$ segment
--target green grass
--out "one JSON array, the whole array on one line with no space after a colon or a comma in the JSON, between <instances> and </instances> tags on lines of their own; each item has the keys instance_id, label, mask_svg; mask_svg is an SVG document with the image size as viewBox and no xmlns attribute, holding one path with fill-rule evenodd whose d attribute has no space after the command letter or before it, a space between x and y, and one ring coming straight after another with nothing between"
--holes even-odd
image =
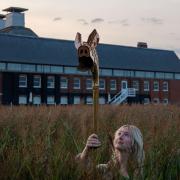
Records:
<instances>
[{"instance_id":1,"label":"green grass","mask_svg":"<svg viewBox=\"0 0 180 180\"><path fill-rule=\"evenodd\" d=\"M48 107L44 106L38 107L10 107L0 106L0 179L46 179L50 180L65 179L82 179L82 171L78 169L74 159L77 153L81 152L85 144L87 137L93 132L92 123L92 106L71 106L63 107L59 106ZM102 147L97 151L97 163L104 163L109 160L111 151L109 143L108 134L112 135L118 127L124 124L133 124L140 128L143 134L144 140L144 145L146 156L144 168L144 179L151 180L162 180L166 179L169 180L180 179L180 106L147 105L149 106L133 105L131 106L125 105L123 106L101 106L99 110L98 130L98 134L102 143ZM88 179L88 177L84 177L83 179Z\"/></svg>"}]
</instances>

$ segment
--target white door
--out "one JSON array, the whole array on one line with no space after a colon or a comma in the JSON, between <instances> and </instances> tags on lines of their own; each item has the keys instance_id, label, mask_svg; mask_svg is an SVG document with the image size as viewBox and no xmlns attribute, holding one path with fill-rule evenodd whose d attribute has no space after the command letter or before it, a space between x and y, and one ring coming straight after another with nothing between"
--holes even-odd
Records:
<instances>
[{"instance_id":1,"label":"white door","mask_svg":"<svg viewBox=\"0 0 180 180\"><path fill-rule=\"evenodd\" d=\"M126 80L122 80L124 81L121 81L121 90L124 90L128 88L128 84Z\"/></svg>"}]
</instances>

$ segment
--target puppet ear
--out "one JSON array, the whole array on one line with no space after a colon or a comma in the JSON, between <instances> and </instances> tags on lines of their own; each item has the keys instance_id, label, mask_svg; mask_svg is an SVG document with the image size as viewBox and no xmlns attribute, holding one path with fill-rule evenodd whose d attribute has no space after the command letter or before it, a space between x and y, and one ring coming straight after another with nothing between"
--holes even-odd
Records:
<instances>
[{"instance_id":1,"label":"puppet ear","mask_svg":"<svg viewBox=\"0 0 180 180\"><path fill-rule=\"evenodd\" d=\"M99 41L99 35L96 30L97 29L94 29L89 36L88 39L87 43L88 43L90 47L94 48L98 45Z\"/></svg>"},{"instance_id":2,"label":"puppet ear","mask_svg":"<svg viewBox=\"0 0 180 180\"><path fill-rule=\"evenodd\" d=\"M77 50L81 45L82 45L81 34L78 32L76 35L75 42L74 43Z\"/></svg>"}]
</instances>

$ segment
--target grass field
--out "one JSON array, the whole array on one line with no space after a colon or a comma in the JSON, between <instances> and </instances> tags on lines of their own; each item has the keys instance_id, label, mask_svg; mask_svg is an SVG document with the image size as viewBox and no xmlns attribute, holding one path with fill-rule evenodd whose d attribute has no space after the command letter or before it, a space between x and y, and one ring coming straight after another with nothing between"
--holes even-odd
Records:
<instances>
[{"instance_id":1,"label":"grass field","mask_svg":"<svg viewBox=\"0 0 180 180\"><path fill-rule=\"evenodd\" d=\"M92 125L92 106L66 106L68 107L57 106L48 107L44 106L36 107L8 107L0 106L0 179L69 179L81 179L81 172L77 169L77 165L74 160L76 154L82 151L88 136L93 132ZM146 157L144 168L144 179L152 180L173 180L180 179L180 107L176 106L150 105L146 106L138 105L124 106L101 106L99 110L98 130L98 134L102 143L102 147L97 151L97 163L107 162L110 158L110 149L109 145L108 134L112 135L118 127L124 124L133 124L140 128L143 134Z\"/></svg>"}]
</instances>

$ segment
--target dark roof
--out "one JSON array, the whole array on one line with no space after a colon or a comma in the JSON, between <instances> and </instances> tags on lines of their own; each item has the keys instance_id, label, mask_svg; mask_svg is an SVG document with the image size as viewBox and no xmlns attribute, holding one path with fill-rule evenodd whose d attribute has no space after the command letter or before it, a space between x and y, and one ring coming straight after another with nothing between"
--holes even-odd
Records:
<instances>
[{"instance_id":1,"label":"dark roof","mask_svg":"<svg viewBox=\"0 0 180 180\"><path fill-rule=\"evenodd\" d=\"M6 16L2 14L0 14L0 19L4 19Z\"/></svg>"},{"instance_id":2,"label":"dark roof","mask_svg":"<svg viewBox=\"0 0 180 180\"><path fill-rule=\"evenodd\" d=\"M76 66L78 65L77 54L73 41L51 39L45 38L31 37L27 37L10 35L0 34L0 61L26 63L44 64L59 65ZM169 72L180 72L180 62L177 56L173 51L165 50L161 50L145 48L141 48L122 46L116 45L100 44L97 48L100 63L100 67L107 68L125 69L134 70L158 71Z\"/></svg>"},{"instance_id":3,"label":"dark roof","mask_svg":"<svg viewBox=\"0 0 180 180\"><path fill-rule=\"evenodd\" d=\"M23 12L28 10L28 9L17 7L8 7L10 8L3 9L3 11L10 12Z\"/></svg>"},{"instance_id":4,"label":"dark roof","mask_svg":"<svg viewBox=\"0 0 180 180\"><path fill-rule=\"evenodd\" d=\"M5 28L0 30L0 33L4 33L13 35L17 35L28 36L38 37L36 33L34 32L29 28L18 26L9 26L11 27L7 27Z\"/></svg>"}]
</instances>

